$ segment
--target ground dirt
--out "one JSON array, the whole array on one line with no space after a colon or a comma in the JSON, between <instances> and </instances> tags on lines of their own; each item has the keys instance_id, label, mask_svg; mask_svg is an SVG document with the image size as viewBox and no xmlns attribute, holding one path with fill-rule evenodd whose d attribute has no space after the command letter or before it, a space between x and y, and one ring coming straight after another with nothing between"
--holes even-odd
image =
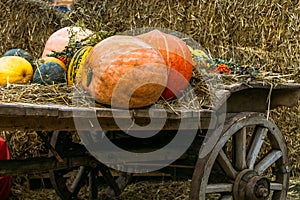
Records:
<instances>
[{"instance_id":1,"label":"ground dirt","mask_svg":"<svg viewBox=\"0 0 300 200\"><path fill-rule=\"evenodd\" d=\"M153 180L149 181L141 180L131 184L127 186L125 190L120 197L114 199L117 200L149 200L147 199L156 200L161 200L159 199L168 200L183 200L188 199L190 181ZM10 200L57 200L61 199L57 195L53 189L38 189L32 190L28 189L28 186L22 186L18 184L14 184L11 195L9 199ZM300 200L300 178L291 178L290 182L290 186L287 200ZM105 188L104 188L99 191L99 199L103 200L110 199L104 196ZM82 191L80 197L83 199L88 199L88 191Z\"/></svg>"}]
</instances>

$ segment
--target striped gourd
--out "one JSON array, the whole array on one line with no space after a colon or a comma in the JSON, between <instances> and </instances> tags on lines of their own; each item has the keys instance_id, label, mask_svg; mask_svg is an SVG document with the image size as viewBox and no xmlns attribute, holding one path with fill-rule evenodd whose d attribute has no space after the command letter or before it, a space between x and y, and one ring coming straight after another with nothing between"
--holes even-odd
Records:
<instances>
[{"instance_id":1,"label":"striped gourd","mask_svg":"<svg viewBox=\"0 0 300 200\"><path fill-rule=\"evenodd\" d=\"M72 85L76 83L80 82L81 72L82 66L84 62L86 57L92 48L92 46L84 46L76 52L72 58L68 68L68 75L67 73L68 79L68 85Z\"/></svg>"},{"instance_id":2,"label":"striped gourd","mask_svg":"<svg viewBox=\"0 0 300 200\"><path fill-rule=\"evenodd\" d=\"M215 64L213 60L204 50L198 49L190 49L191 51L193 61L194 65L197 69L198 67L202 68L206 68L209 69L215 67Z\"/></svg>"}]
</instances>

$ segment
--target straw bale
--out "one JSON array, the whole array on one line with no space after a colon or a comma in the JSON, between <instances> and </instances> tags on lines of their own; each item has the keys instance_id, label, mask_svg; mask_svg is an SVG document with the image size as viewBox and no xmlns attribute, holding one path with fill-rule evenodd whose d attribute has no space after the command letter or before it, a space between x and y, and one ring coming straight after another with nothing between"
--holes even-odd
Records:
<instances>
[{"instance_id":1,"label":"straw bale","mask_svg":"<svg viewBox=\"0 0 300 200\"><path fill-rule=\"evenodd\" d=\"M169 28L169 29L185 33L189 35L210 53L213 58L221 58L234 61L242 66L254 66L263 71L290 75L285 80L300 83L300 28L299 24L300 18L300 5L298 1L286 0L246 0L242 1L238 0L220 0L216 1L196 0L185 1L181 0L177 1L173 0L164 1L158 0L126 0L122 1L114 0L91 1L83 0L75 0L72 14L70 14L70 19L87 27L93 30L98 29L103 29L113 33L117 33L138 28L147 27ZM300 106L292 108L279 108L271 112L272 116L285 136L291 153L291 164L293 172L299 174L300 168L298 163L300 152L299 146L300 142L300 135L299 120Z\"/></svg>"},{"instance_id":2,"label":"straw bale","mask_svg":"<svg viewBox=\"0 0 300 200\"><path fill-rule=\"evenodd\" d=\"M28 130L29 131L2 131L0 132L0 136L4 138L6 141L8 145L10 151L11 157L11 159L21 159L30 158L34 157L47 156L47 150L46 150L43 142L39 136L38 136L37 132Z\"/></svg>"},{"instance_id":3,"label":"straw bale","mask_svg":"<svg viewBox=\"0 0 300 200\"><path fill-rule=\"evenodd\" d=\"M64 26L68 23L63 20L64 15L60 12L53 8L47 1L35 0L0 0L0 28L1 30L0 39L2 42L0 46L0 56L6 51L12 48L20 48L28 51L36 58L40 57L44 46L46 41L51 34L58 29Z\"/></svg>"},{"instance_id":4,"label":"straw bale","mask_svg":"<svg viewBox=\"0 0 300 200\"><path fill-rule=\"evenodd\" d=\"M300 31L298 23L300 15L298 7L294 5L292 1L284 0L264 1L255 1L249 0L241 1L235 0L231 1L223 0L218 1L208 1L205 3L199 1L195 4L191 5L190 8L193 18L189 17L189 26L186 32L191 35L205 47L208 48L214 57L223 57L229 59L233 59L243 65L255 65L267 68L265 69L284 73L290 73L299 68L299 40L300 35L295 33Z\"/></svg>"},{"instance_id":5,"label":"straw bale","mask_svg":"<svg viewBox=\"0 0 300 200\"><path fill-rule=\"evenodd\" d=\"M179 21L181 25L185 20L185 9L186 1L182 0L177 1L173 0L165 1L151 0L139 1L141 0L129 1L130 0L122 1L115 1L117 0L109 1L105 0L101 1L96 1L78 0L74 2L74 12L72 16L72 21L83 20L84 24L92 29L98 28L113 31L114 33L143 27L166 27L175 30L184 32L184 27L178 26Z\"/></svg>"},{"instance_id":6,"label":"straw bale","mask_svg":"<svg viewBox=\"0 0 300 200\"><path fill-rule=\"evenodd\" d=\"M300 39L298 22L300 15L299 7L289 0L257 1L247 0L243 1L235 0L230 1L226 0L210 1L181 1L170 0L166 1L154 0L135 1L127 0L123 1L111 0L96 1L78 0L74 4L74 10L70 17L73 21L81 21L82 24L93 30L95 28L108 30L116 33L138 28L147 27L151 27L168 28L177 31L187 33L201 45L211 52L213 57L221 57L234 60L243 65L256 65L264 67L270 70L286 73L290 73L295 70L299 70L299 43Z\"/></svg>"},{"instance_id":7,"label":"straw bale","mask_svg":"<svg viewBox=\"0 0 300 200\"><path fill-rule=\"evenodd\" d=\"M275 119L276 124L279 128L284 136L288 147L289 153L291 171L291 175L297 177L299 177L300 171L300 162L299 164L300 156L300 106L292 108L281 107L271 112L271 118Z\"/></svg>"},{"instance_id":8,"label":"straw bale","mask_svg":"<svg viewBox=\"0 0 300 200\"><path fill-rule=\"evenodd\" d=\"M213 58L231 59L242 66L249 65L257 67L262 70L289 75L289 80L300 83L300 48L299 44L300 38L300 5L291 0L246 0L242 1L236 0L215 0L211 1L203 0L169 0L165 1L157 0L100 0L75 0L72 11L66 14L59 12L51 7L48 2L37 0L0 0L0 6L1 18L0 22L1 32L0 38L2 42L0 53L12 48L17 47L29 50L36 58L42 53L44 43L51 33L60 28L69 24L88 28L94 31L106 30L114 34L138 28L151 27L166 28L188 34L211 54ZM292 108L279 108L271 112L272 116L286 137L291 156L291 162L293 173L300 173L300 167L298 163L300 152L299 146L300 142L299 120L300 106Z\"/></svg>"}]
</instances>

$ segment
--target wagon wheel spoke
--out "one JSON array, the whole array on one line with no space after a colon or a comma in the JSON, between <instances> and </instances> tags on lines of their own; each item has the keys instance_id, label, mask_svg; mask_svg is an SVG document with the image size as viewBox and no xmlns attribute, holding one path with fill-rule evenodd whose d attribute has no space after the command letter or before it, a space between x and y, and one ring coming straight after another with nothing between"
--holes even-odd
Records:
<instances>
[{"instance_id":1,"label":"wagon wheel spoke","mask_svg":"<svg viewBox=\"0 0 300 200\"><path fill-rule=\"evenodd\" d=\"M225 183L222 183L218 184L211 184L207 185L206 189L206 193L221 193L232 192L233 188L233 184Z\"/></svg>"},{"instance_id":2,"label":"wagon wheel spoke","mask_svg":"<svg viewBox=\"0 0 300 200\"><path fill-rule=\"evenodd\" d=\"M98 199L98 187L100 183L99 178L99 173L100 171L104 180L112 189L112 196L118 196L125 188L130 179L131 175L121 176L116 179L111 173L109 168L103 164L96 160L91 160L88 164L78 167L73 167L66 169L59 170L49 171L51 183L57 194L63 199L69 200L70 199L77 199L81 189L88 185L89 199ZM71 156L75 153L75 157L79 153L86 155L86 150L84 147L84 152L79 148L83 145L76 143L75 144L71 141L71 137L67 136L67 132L54 131L52 135L51 140L51 145L60 153L64 156ZM90 138L89 132L85 133ZM92 140L88 141L92 143Z\"/></svg>"},{"instance_id":3,"label":"wagon wheel spoke","mask_svg":"<svg viewBox=\"0 0 300 200\"><path fill-rule=\"evenodd\" d=\"M277 183L271 183L270 185L270 189L276 191L281 191L283 188L283 184Z\"/></svg>"},{"instance_id":4,"label":"wagon wheel spoke","mask_svg":"<svg viewBox=\"0 0 300 200\"><path fill-rule=\"evenodd\" d=\"M223 150L221 150L217 158L217 160L223 170L225 171L226 175L232 179L236 179L235 178L237 174L237 172L232 165L231 161L229 159Z\"/></svg>"},{"instance_id":5,"label":"wagon wheel spoke","mask_svg":"<svg viewBox=\"0 0 300 200\"><path fill-rule=\"evenodd\" d=\"M220 200L233 200L233 196L227 195L223 196L222 196Z\"/></svg>"},{"instance_id":6,"label":"wagon wheel spoke","mask_svg":"<svg viewBox=\"0 0 300 200\"><path fill-rule=\"evenodd\" d=\"M279 150L273 150L270 152L258 163L257 164L254 169L259 175L261 174L273 164L280 158L282 157L282 152Z\"/></svg>"},{"instance_id":7,"label":"wagon wheel spoke","mask_svg":"<svg viewBox=\"0 0 300 200\"><path fill-rule=\"evenodd\" d=\"M255 162L258 155L261 149L262 145L264 141L264 139L269 129L261 127L257 127L255 131L255 134L250 147L247 157L247 165L249 169L253 169L254 167Z\"/></svg>"},{"instance_id":8,"label":"wagon wheel spoke","mask_svg":"<svg viewBox=\"0 0 300 200\"><path fill-rule=\"evenodd\" d=\"M211 196L221 199L260 199L277 200L286 199L289 179L288 158L288 153L284 138L276 125L270 120L258 114L246 114L240 113L234 118L228 119L221 135L212 149L208 146L206 147L212 151L205 157L199 156L193 176L190 197L193 199L206 199Z\"/></svg>"},{"instance_id":9,"label":"wagon wheel spoke","mask_svg":"<svg viewBox=\"0 0 300 200\"><path fill-rule=\"evenodd\" d=\"M131 179L132 178L132 174L127 173L123 173L115 180L114 180L108 177L106 177L106 182L107 182L109 186L106 190L106 194L107 196L112 198L113 197L120 195L121 193L125 188Z\"/></svg>"},{"instance_id":10,"label":"wagon wheel spoke","mask_svg":"<svg viewBox=\"0 0 300 200\"><path fill-rule=\"evenodd\" d=\"M92 169L89 174L89 199L98 199L98 171L97 169Z\"/></svg>"},{"instance_id":11,"label":"wagon wheel spoke","mask_svg":"<svg viewBox=\"0 0 300 200\"><path fill-rule=\"evenodd\" d=\"M78 193L83 185L85 185L86 179L85 179L88 173L89 173L89 169L88 171L87 167L81 166L78 173L77 174L75 180L73 182L71 187L70 188L71 193L75 194L79 194Z\"/></svg>"},{"instance_id":12,"label":"wagon wheel spoke","mask_svg":"<svg viewBox=\"0 0 300 200\"><path fill-rule=\"evenodd\" d=\"M243 127L241 130L236 133L233 137L233 145L234 149L233 153L234 159L234 165L236 169L241 171L247 167L246 160L246 149L247 135L247 131L246 127Z\"/></svg>"},{"instance_id":13,"label":"wagon wheel spoke","mask_svg":"<svg viewBox=\"0 0 300 200\"><path fill-rule=\"evenodd\" d=\"M120 188L114 179L114 178L110 171L108 167L104 165L99 165L99 167L100 171L103 176L104 180L105 180L109 187L106 192L108 196L113 197L119 195L121 192Z\"/></svg>"},{"instance_id":14,"label":"wagon wheel spoke","mask_svg":"<svg viewBox=\"0 0 300 200\"><path fill-rule=\"evenodd\" d=\"M51 182L57 194L63 199L77 199L77 196L82 188L88 183L89 174L91 174L94 168L90 166L82 166L78 167L72 167L68 169L57 170L49 172ZM52 133L51 141L51 145L63 156L82 155L86 150L79 144L72 142L71 134L67 132L56 131ZM95 162L91 162L92 165Z\"/></svg>"}]
</instances>

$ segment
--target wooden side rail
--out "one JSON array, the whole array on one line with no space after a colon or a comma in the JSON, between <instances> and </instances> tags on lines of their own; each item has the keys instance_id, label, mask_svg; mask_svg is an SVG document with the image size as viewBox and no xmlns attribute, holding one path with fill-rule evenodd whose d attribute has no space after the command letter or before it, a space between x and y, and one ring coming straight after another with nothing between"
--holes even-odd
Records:
<instances>
[{"instance_id":1,"label":"wooden side rail","mask_svg":"<svg viewBox=\"0 0 300 200\"><path fill-rule=\"evenodd\" d=\"M53 157L45 158L30 158L22 160L0 160L0 176L13 176L23 174L33 173L40 172L47 172L50 170L58 170L65 169L82 166L90 166L94 164L96 162L94 158L90 156L79 156L75 157L63 158L63 162L59 162L58 160Z\"/></svg>"},{"instance_id":2,"label":"wooden side rail","mask_svg":"<svg viewBox=\"0 0 300 200\"><path fill-rule=\"evenodd\" d=\"M95 123L95 121L100 124L102 130L121 130L115 121L116 119L121 120L130 119L141 126L146 128L142 130L147 130L150 120L149 116L151 111L151 116L155 117L151 119L151 123L153 123L155 128L155 123L160 124L162 119L166 118L166 121L163 129L168 130L176 130L183 119L186 123L186 129L190 129L195 127L196 123L200 128L205 129L216 123L216 116L214 115L214 111L206 110L184 110L175 112L171 111L167 111L167 117L165 114L166 111L161 109L138 109L126 111L121 109L101 108L97 108L93 107L91 108L75 107L59 105L39 105L23 103L0 103L0 128L3 130L29 129L38 130L78 130L78 128L84 130L92 130L93 126L92 122ZM74 121L75 118L77 122L83 120L81 121L85 122L76 127ZM87 123L88 120L92 123Z\"/></svg>"},{"instance_id":3,"label":"wooden side rail","mask_svg":"<svg viewBox=\"0 0 300 200\"><path fill-rule=\"evenodd\" d=\"M230 94L227 100L227 104L226 111L231 113L248 112L265 112L266 110L273 109L279 106L284 106L291 107L296 105L300 98L300 84L284 84L276 85L272 87L270 85L261 83L255 83L243 84L236 84L230 85L225 87L226 90L230 91Z\"/></svg>"}]
</instances>

